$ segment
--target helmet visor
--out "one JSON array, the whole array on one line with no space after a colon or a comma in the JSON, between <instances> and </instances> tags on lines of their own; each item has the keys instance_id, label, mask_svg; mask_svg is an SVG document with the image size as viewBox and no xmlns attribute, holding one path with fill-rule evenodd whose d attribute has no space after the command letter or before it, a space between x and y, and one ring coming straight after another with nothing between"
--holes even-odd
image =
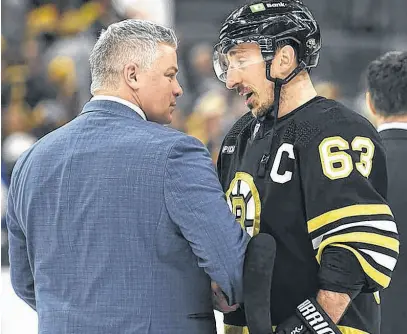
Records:
<instances>
[{"instance_id":1,"label":"helmet visor","mask_svg":"<svg viewBox=\"0 0 407 334\"><path fill-rule=\"evenodd\" d=\"M265 58L261 53L262 47L256 38L250 39L245 38L244 40L232 39L226 39L219 43L214 47L213 62L214 70L219 80L223 82L227 81L227 75L229 71L240 71L249 70L250 66L256 64L261 63L267 60L271 60L273 58L271 54ZM257 45L259 48L253 48L253 44Z\"/></svg>"}]
</instances>

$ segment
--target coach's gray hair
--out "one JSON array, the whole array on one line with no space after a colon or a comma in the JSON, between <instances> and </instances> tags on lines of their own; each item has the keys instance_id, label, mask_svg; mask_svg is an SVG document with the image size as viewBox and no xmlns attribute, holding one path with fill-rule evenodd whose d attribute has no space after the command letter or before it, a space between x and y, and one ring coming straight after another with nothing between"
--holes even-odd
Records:
<instances>
[{"instance_id":1,"label":"coach's gray hair","mask_svg":"<svg viewBox=\"0 0 407 334\"><path fill-rule=\"evenodd\" d=\"M117 88L119 74L127 63L133 61L142 69L147 69L150 67L157 56L157 46L161 43L167 44L176 48L178 43L177 38L173 30L157 24L148 21L129 19L112 24L105 30L103 30L94 47L90 55L90 66L92 79L91 90L92 95L97 90L103 88Z\"/></svg>"}]
</instances>

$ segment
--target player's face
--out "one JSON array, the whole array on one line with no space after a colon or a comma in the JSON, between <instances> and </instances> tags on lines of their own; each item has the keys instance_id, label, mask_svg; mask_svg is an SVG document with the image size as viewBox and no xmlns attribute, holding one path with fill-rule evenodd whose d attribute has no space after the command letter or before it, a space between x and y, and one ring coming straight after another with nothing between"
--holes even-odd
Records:
<instances>
[{"instance_id":1,"label":"player's face","mask_svg":"<svg viewBox=\"0 0 407 334\"><path fill-rule=\"evenodd\" d=\"M242 43L229 50L227 56L229 65L226 78L226 85L228 89L236 89L239 95L244 96L246 105L252 112L256 116L261 116L271 107L274 97L273 90L274 84L266 78L266 74L265 63L261 54L260 47L255 43Z\"/></svg>"},{"instance_id":2,"label":"player's face","mask_svg":"<svg viewBox=\"0 0 407 334\"><path fill-rule=\"evenodd\" d=\"M157 49L157 57L150 68L140 73L137 80L140 80L140 85L137 94L141 109L145 112L148 119L161 124L169 124L172 120L172 113L174 112L176 104L176 98L182 95L182 90L176 77L178 70L176 50L171 46L164 44L160 44Z\"/></svg>"}]
</instances>

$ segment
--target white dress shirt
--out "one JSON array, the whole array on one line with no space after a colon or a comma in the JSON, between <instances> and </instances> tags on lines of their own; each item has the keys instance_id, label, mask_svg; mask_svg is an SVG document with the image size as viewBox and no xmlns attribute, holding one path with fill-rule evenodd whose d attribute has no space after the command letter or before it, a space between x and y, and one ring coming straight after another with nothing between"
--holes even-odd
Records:
<instances>
[{"instance_id":1,"label":"white dress shirt","mask_svg":"<svg viewBox=\"0 0 407 334\"><path fill-rule=\"evenodd\" d=\"M407 123L401 122L390 122L388 123L384 123L380 125L377 127L377 131L380 132L384 130L393 129L400 129L407 130Z\"/></svg>"},{"instance_id":2,"label":"white dress shirt","mask_svg":"<svg viewBox=\"0 0 407 334\"><path fill-rule=\"evenodd\" d=\"M128 101L118 97L107 95L97 95L93 97L92 96L91 101L100 100L107 100L117 102L127 106L132 109L138 114L145 120L147 120L145 113L144 113L140 107Z\"/></svg>"}]
</instances>

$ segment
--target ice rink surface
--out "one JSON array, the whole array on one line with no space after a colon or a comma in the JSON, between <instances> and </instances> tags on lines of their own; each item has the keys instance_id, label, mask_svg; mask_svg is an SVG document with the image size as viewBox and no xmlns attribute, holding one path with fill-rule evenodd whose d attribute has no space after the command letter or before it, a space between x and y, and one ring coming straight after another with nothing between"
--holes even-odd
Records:
<instances>
[{"instance_id":1,"label":"ice rink surface","mask_svg":"<svg viewBox=\"0 0 407 334\"><path fill-rule=\"evenodd\" d=\"M35 311L34 311L19 298L15 294L11 286L9 272L6 268L2 268L1 277L1 293L0 300L1 322L1 327L0 334L37 334L37 316ZM218 334L223 334L222 314L218 312L215 312L218 330Z\"/></svg>"}]
</instances>

